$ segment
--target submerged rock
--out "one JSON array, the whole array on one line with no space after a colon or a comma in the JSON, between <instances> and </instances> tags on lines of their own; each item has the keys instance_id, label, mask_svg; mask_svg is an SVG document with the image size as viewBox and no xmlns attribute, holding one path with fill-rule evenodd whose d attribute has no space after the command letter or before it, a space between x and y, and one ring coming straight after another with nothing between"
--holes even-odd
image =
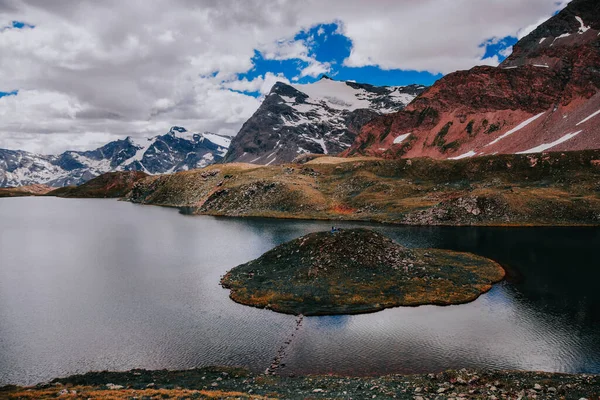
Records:
<instances>
[{"instance_id":1,"label":"submerged rock","mask_svg":"<svg viewBox=\"0 0 600 400\"><path fill-rule=\"evenodd\" d=\"M458 304L472 301L491 288L492 284L501 281L505 275L503 268L494 261L473 254L435 249L409 249L374 231L363 229L352 229L333 232L312 233L276 247L257 259L236 267L226 274L221 281L223 287L231 289L230 298L239 303L290 314L317 315L350 314L372 312L395 306L415 306L428 304L443 305Z\"/></svg>"}]
</instances>

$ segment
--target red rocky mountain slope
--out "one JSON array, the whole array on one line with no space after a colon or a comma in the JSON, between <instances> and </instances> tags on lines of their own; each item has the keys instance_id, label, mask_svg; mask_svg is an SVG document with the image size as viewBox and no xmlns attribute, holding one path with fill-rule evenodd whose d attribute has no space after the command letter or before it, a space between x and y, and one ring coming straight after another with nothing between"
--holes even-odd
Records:
<instances>
[{"instance_id":1,"label":"red rocky mountain slope","mask_svg":"<svg viewBox=\"0 0 600 400\"><path fill-rule=\"evenodd\" d=\"M459 71L445 76L419 96L402 111L376 118L362 128L351 148L344 152L346 156L358 154L392 157L412 157L427 156L438 159L451 158L462 158L486 154L576 150L600 148L600 2L596 0L574 0L561 12L544 23L514 46L513 54L497 67L475 67L468 71Z\"/></svg>"}]
</instances>

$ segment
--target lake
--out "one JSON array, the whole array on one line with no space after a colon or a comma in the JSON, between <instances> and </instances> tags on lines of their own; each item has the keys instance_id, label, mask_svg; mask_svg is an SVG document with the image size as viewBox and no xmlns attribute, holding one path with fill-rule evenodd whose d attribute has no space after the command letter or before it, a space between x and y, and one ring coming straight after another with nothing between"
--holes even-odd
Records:
<instances>
[{"instance_id":1,"label":"lake","mask_svg":"<svg viewBox=\"0 0 600 400\"><path fill-rule=\"evenodd\" d=\"M177 210L116 201L45 198L0 199L0 384L31 384L57 377L94 370L179 369L215 365L246 367L263 372L294 330L296 317L235 304L218 282L228 269L255 258L278 244L311 232L330 229L332 222L223 218L181 215ZM449 368L491 368L600 373L600 228L513 228L411 227L335 222L340 227L371 226L406 246L441 248L473 252L494 259L508 269L508 278L472 303L449 307L428 306L388 309L374 314L306 318L286 349L281 374L327 373L361 375L434 372Z\"/></svg>"}]
</instances>

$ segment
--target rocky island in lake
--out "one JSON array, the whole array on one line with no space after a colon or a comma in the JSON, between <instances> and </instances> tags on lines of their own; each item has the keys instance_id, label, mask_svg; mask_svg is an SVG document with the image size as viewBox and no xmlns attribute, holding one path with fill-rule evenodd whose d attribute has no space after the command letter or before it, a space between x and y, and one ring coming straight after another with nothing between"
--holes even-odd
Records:
<instances>
[{"instance_id":1,"label":"rocky island in lake","mask_svg":"<svg viewBox=\"0 0 600 400\"><path fill-rule=\"evenodd\" d=\"M396 306L441 305L461 304L475 300L479 295L491 289L492 284L501 281L505 275L504 269L496 262L473 254L436 249L409 249L374 231L365 228L313 233L277 246L257 259L238 266L227 273L221 280L223 287L231 289L230 298L239 303L289 314L318 315L351 314L372 312Z\"/></svg>"}]
</instances>

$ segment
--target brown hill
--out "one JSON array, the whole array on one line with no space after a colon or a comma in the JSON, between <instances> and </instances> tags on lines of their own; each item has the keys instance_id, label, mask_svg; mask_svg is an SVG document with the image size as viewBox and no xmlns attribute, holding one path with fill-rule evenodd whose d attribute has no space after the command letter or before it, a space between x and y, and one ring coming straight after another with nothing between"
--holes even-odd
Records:
<instances>
[{"instance_id":1,"label":"brown hill","mask_svg":"<svg viewBox=\"0 0 600 400\"><path fill-rule=\"evenodd\" d=\"M55 188L41 184L34 184L25 186L6 188L0 188L0 197L14 197L35 196L44 195L50 192L55 189Z\"/></svg>"},{"instance_id":2,"label":"brown hill","mask_svg":"<svg viewBox=\"0 0 600 400\"><path fill-rule=\"evenodd\" d=\"M300 165L262 166L247 164L227 164L169 175L148 177L135 185L129 197L132 202L184 208L185 212L197 214L290 218L362 220L421 225L539 225L600 224L600 200L599 196L600 150L592 151L530 155L502 155L438 161L426 158L393 160L370 158L344 158L322 157Z\"/></svg>"},{"instance_id":3,"label":"brown hill","mask_svg":"<svg viewBox=\"0 0 600 400\"><path fill-rule=\"evenodd\" d=\"M71 186L59 188L47 194L50 196L73 198L118 198L123 197L131 191L135 183L149 176L148 174L140 171L123 171L119 172L111 172L103 174L78 186Z\"/></svg>"}]
</instances>

